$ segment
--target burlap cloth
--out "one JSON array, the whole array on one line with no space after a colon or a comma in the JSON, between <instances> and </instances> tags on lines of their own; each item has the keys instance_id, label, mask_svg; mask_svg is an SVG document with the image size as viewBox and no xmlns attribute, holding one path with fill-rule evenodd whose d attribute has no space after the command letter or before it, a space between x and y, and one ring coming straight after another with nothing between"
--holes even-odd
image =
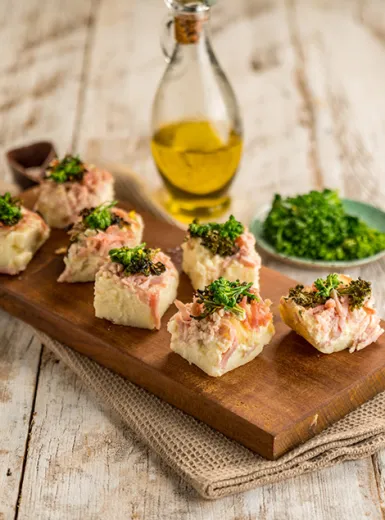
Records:
<instances>
[{"instance_id":1,"label":"burlap cloth","mask_svg":"<svg viewBox=\"0 0 385 520\"><path fill-rule=\"evenodd\" d=\"M151 394L69 348L38 332L43 344L50 349L84 381L108 407L113 409L133 431L202 496L209 499L214 499L262 485L269 484L323 468L345 460L361 458L370 455L385 446L385 391L319 435L275 461L266 460L216 431Z\"/></svg>"}]
</instances>

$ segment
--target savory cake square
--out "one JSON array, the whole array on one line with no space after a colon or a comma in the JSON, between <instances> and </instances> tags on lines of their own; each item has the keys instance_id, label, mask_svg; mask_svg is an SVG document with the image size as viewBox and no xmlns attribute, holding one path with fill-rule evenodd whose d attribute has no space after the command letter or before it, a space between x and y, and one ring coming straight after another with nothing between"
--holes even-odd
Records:
<instances>
[{"instance_id":1,"label":"savory cake square","mask_svg":"<svg viewBox=\"0 0 385 520\"><path fill-rule=\"evenodd\" d=\"M374 301L370 282L360 279L354 280L347 276L333 273L328 275L325 279L317 279L312 286L298 285L290 290L288 295L280 299L280 313L284 322L322 353L328 354L347 349L351 352L362 349L376 341L384 331L381 327L379 317L374 307Z\"/></svg>"},{"instance_id":2,"label":"savory cake square","mask_svg":"<svg viewBox=\"0 0 385 520\"><path fill-rule=\"evenodd\" d=\"M67 155L60 161L56 159L52 161L46 172L45 177L40 186L38 198L34 209L39 212L50 226L56 228L64 228L75 222L83 209L97 206L114 198L113 177L108 171L99 169L93 165L84 163L76 156Z\"/></svg>"},{"instance_id":3,"label":"savory cake square","mask_svg":"<svg viewBox=\"0 0 385 520\"><path fill-rule=\"evenodd\" d=\"M161 324L161 318L176 296L179 278L177 270L169 257L158 249L147 248L144 243L134 248L123 247L109 251L109 259L96 274L94 304L96 317L106 319L118 324L149 329L159 329Z\"/></svg>"},{"instance_id":4,"label":"savory cake square","mask_svg":"<svg viewBox=\"0 0 385 520\"><path fill-rule=\"evenodd\" d=\"M238 280L252 283L255 287L259 288L259 272L261 264L261 259L255 248L255 238L243 225L231 215L229 220L223 224L212 223L199 225L196 220L189 226L188 233L185 241L182 245L183 255L183 261L182 266L184 271L188 275L195 290L202 289L220 277L223 277L230 281Z\"/></svg>"},{"instance_id":5,"label":"savory cake square","mask_svg":"<svg viewBox=\"0 0 385 520\"><path fill-rule=\"evenodd\" d=\"M126 211L116 207L117 201L103 204L95 208L83 210L77 221L69 231L70 243L66 256L64 257L65 269L58 279L59 282L83 282L94 281L96 273L101 266L106 262L110 250L126 246L132 248L141 244L144 226L142 217L134 211Z\"/></svg>"},{"instance_id":6,"label":"savory cake square","mask_svg":"<svg viewBox=\"0 0 385 520\"><path fill-rule=\"evenodd\" d=\"M14 275L19 273L25 269L36 252L44 243L48 238L50 233L50 229L41 217L37 214L23 207L17 199L11 197L10 193L5 193L0 199L0 273Z\"/></svg>"},{"instance_id":7,"label":"savory cake square","mask_svg":"<svg viewBox=\"0 0 385 520\"><path fill-rule=\"evenodd\" d=\"M171 349L189 362L194 364L211 376L216 377L220 376L251 361L262 352L264 346L268 344L275 332L269 300L263 301L255 287L250 283L236 281L231 282L223 278L219 278L204 289L196 292L192 303L184 304L177 300L175 304L179 310L170 320L168 324L168 330L171 334Z\"/></svg>"}]
</instances>

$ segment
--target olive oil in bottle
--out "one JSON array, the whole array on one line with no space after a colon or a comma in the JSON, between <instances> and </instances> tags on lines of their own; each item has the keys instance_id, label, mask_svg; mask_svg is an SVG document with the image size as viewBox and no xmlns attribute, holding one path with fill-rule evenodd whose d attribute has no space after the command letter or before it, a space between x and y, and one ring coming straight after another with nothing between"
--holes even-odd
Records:
<instances>
[{"instance_id":1,"label":"olive oil in bottle","mask_svg":"<svg viewBox=\"0 0 385 520\"><path fill-rule=\"evenodd\" d=\"M166 27L174 27L174 38L173 49L167 54L168 65L155 95L152 112L152 135L151 148L155 164L163 180L168 196L167 208L177 218L186 222L196 217L205 218L215 218L226 210L230 204L229 187L239 167L242 150L242 124L235 95L212 50L209 34L209 17L212 0L165 0L170 10L170 22Z\"/></svg>"},{"instance_id":2,"label":"olive oil in bottle","mask_svg":"<svg viewBox=\"0 0 385 520\"><path fill-rule=\"evenodd\" d=\"M151 146L154 159L159 172L162 177L171 197L169 204L175 206L176 212L180 206L186 214L190 212L192 216L212 214L222 210L230 204L227 190L237 170L241 155L242 147L242 138L233 130L227 131L225 136L221 136L210 121L183 121L176 123L172 123L160 128L153 137Z\"/></svg>"}]
</instances>

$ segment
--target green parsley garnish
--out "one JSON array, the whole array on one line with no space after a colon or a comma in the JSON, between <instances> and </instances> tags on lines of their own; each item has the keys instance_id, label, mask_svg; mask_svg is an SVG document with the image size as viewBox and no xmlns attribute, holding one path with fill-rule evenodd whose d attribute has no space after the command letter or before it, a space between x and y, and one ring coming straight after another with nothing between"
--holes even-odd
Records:
<instances>
[{"instance_id":1,"label":"green parsley garnish","mask_svg":"<svg viewBox=\"0 0 385 520\"><path fill-rule=\"evenodd\" d=\"M133 248L125 247L110 250L109 255L112 261L119 263L124 267L124 272L128 275L141 273L146 276L154 275L156 276L162 274L166 269L165 265L161 262L153 263L154 256L161 250L159 249L145 248L146 244L143 243Z\"/></svg>"},{"instance_id":2,"label":"green parsley garnish","mask_svg":"<svg viewBox=\"0 0 385 520\"><path fill-rule=\"evenodd\" d=\"M235 282L231 282L222 277L220 277L202 290L197 290L195 294L197 302L204 305L204 310L200 315L191 317L198 320L201 320L214 313L222 309L225 311L233 313L239 320L244 320L246 316L245 310L238 305L246 295L247 301L258 300L257 296L248 290L252 287L252 283L241 282L238 280Z\"/></svg>"},{"instance_id":3,"label":"green parsley garnish","mask_svg":"<svg viewBox=\"0 0 385 520\"><path fill-rule=\"evenodd\" d=\"M113 201L104 203L95 208L86 209L82 211L83 222L87 228L97 230L95 229L104 231L110 226L116 223L119 223L122 219L109 210L113 207L117 205L117 201Z\"/></svg>"},{"instance_id":4,"label":"green parsley garnish","mask_svg":"<svg viewBox=\"0 0 385 520\"><path fill-rule=\"evenodd\" d=\"M18 223L22 217L20 205L20 201L17 199L12 197L10 193L6 192L3 196L0 196L0 221L3 225L8 226L12 226Z\"/></svg>"},{"instance_id":5,"label":"green parsley garnish","mask_svg":"<svg viewBox=\"0 0 385 520\"><path fill-rule=\"evenodd\" d=\"M328 275L325 280L320 278L319 278L314 282L314 286L315 286L320 297L329 298L330 294L333 289L337 289L341 283L337 274L333 273Z\"/></svg>"},{"instance_id":6,"label":"green parsley garnish","mask_svg":"<svg viewBox=\"0 0 385 520\"><path fill-rule=\"evenodd\" d=\"M316 191L294 197L283 198L277 193L274 198L272 207L264 223L263 228L264 237L277 251L286 255L317 260L351 260L368 257L385 249L385 233L369 227L366 223L354 216L347 214L336 191L326 189L320 192Z\"/></svg>"},{"instance_id":7,"label":"green parsley garnish","mask_svg":"<svg viewBox=\"0 0 385 520\"><path fill-rule=\"evenodd\" d=\"M60 162L57 158L51 162L47 169L46 176L57 183L64 183L70 181L82 181L86 168L84 164L80 159L79 156L66 155Z\"/></svg>"},{"instance_id":8,"label":"green parsley garnish","mask_svg":"<svg viewBox=\"0 0 385 520\"><path fill-rule=\"evenodd\" d=\"M228 221L223 224L213 223L203 224L199 224L196 218L190 225L188 231L190 237L197 237L201 238L201 244L213 253L222 256L229 256L235 254L239 249L235 244L235 240L244 232L244 226L231 215L228 220Z\"/></svg>"},{"instance_id":9,"label":"green parsley garnish","mask_svg":"<svg viewBox=\"0 0 385 520\"><path fill-rule=\"evenodd\" d=\"M371 283L360 278L353 280L348 284L340 282L337 274L330 274L324 279L317 279L314 283L316 291L306 291L303 285L299 285L289 290L289 294L287 298L293 300L296 304L305 308L313 308L319 305L323 305L331 297L331 293L334 289L338 296L348 296L349 302L349 307L351 310L361 308L371 295Z\"/></svg>"},{"instance_id":10,"label":"green parsley garnish","mask_svg":"<svg viewBox=\"0 0 385 520\"><path fill-rule=\"evenodd\" d=\"M104 203L95 208L87 208L81 211L80 215L82 219L75 223L69 231L71 242L75 242L80 238L78 237L88 229L100 231L105 231L109 226L116 225L121 228L124 226L130 226L130 222L126 221L124 218L113 212L111 210L117 203L117 201L113 201Z\"/></svg>"}]
</instances>

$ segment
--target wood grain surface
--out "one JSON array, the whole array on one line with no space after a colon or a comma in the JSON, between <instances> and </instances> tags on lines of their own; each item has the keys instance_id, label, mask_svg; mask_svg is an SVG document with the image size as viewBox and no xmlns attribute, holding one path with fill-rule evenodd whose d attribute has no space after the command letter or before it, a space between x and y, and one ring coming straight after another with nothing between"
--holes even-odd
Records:
<instances>
[{"instance_id":1,"label":"wood grain surface","mask_svg":"<svg viewBox=\"0 0 385 520\"><path fill-rule=\"evenodd\" d=\"M385 511L385 457L383 452L365 460L348 462L317 472L214 502L199 500L187 485L125 429L117 419L97 405L82 383L49 353L40 358L41 346L30 328L1 311L0 386L9 389L0 405L0 519L99 520L220 520L382 519ZM383 0L218 0L211 18L214 50L231 81L238 98L245 125L245 151L240 171L233 186L234 213L247 224L260 205L268 204L275 190L288 195L323 186L339 188L342 195L385 206L384 92L385 88L385 13ZM161 185L148 150L150 112L153 95L165 67L157 39L166 13L161 0L89 0L32 0L16 2L0 2L0 42L3 53L0 65L0 151L37 139L53 139L60 154L71 149L93 157L128 164L153 188ZM385 316L384 261L348 273L372 280L379 312ZM305 283L326 272L311 272L289 267L265 257L263 263ZM4 159L0 155L0 180L10 180ZM58 81L47 81L56 74Z\"/></svg>"},{"instance_id":2,"label":"wood grain surface","mask_svg":"<svg viewBox=\"0 0 385 520\"><path fill-rule=\"evenodd\" d=\"M155 332L131 327L118 326L95 317L93 303L94 283L58 284L57 279L63 268L63 258L56 251L68 245L69 238L65 231L52 229L50 238L39 251L23 273L18 276L2 276L0 286L0 306L4 309L63 343L118 373L267 458L274 459L312 437L385 388L385 341L382 337L374 344L352 355L346 350L333 355L323 355L285 325L279 316L278 305L280 299L296 282L276 271L261 267L261 295L271 300L276 332L270 343L255 360L219 378L210 377L193 365L189 365L182 357L170 351L170 335L167 330L167 322L176 311L172 304L163 316L161 329ZM150 247L158 247L169 253L180 272L178 299L186 303L192 301L193 289L189 279L181 270L180 246L185 236L184 232L147 214L142 214L145 224L144 239ZM36 188L20 195L27 207L33 207L36 196ZM121 202L120 207L131 209Z\"/></svg>"}]
</instances>

